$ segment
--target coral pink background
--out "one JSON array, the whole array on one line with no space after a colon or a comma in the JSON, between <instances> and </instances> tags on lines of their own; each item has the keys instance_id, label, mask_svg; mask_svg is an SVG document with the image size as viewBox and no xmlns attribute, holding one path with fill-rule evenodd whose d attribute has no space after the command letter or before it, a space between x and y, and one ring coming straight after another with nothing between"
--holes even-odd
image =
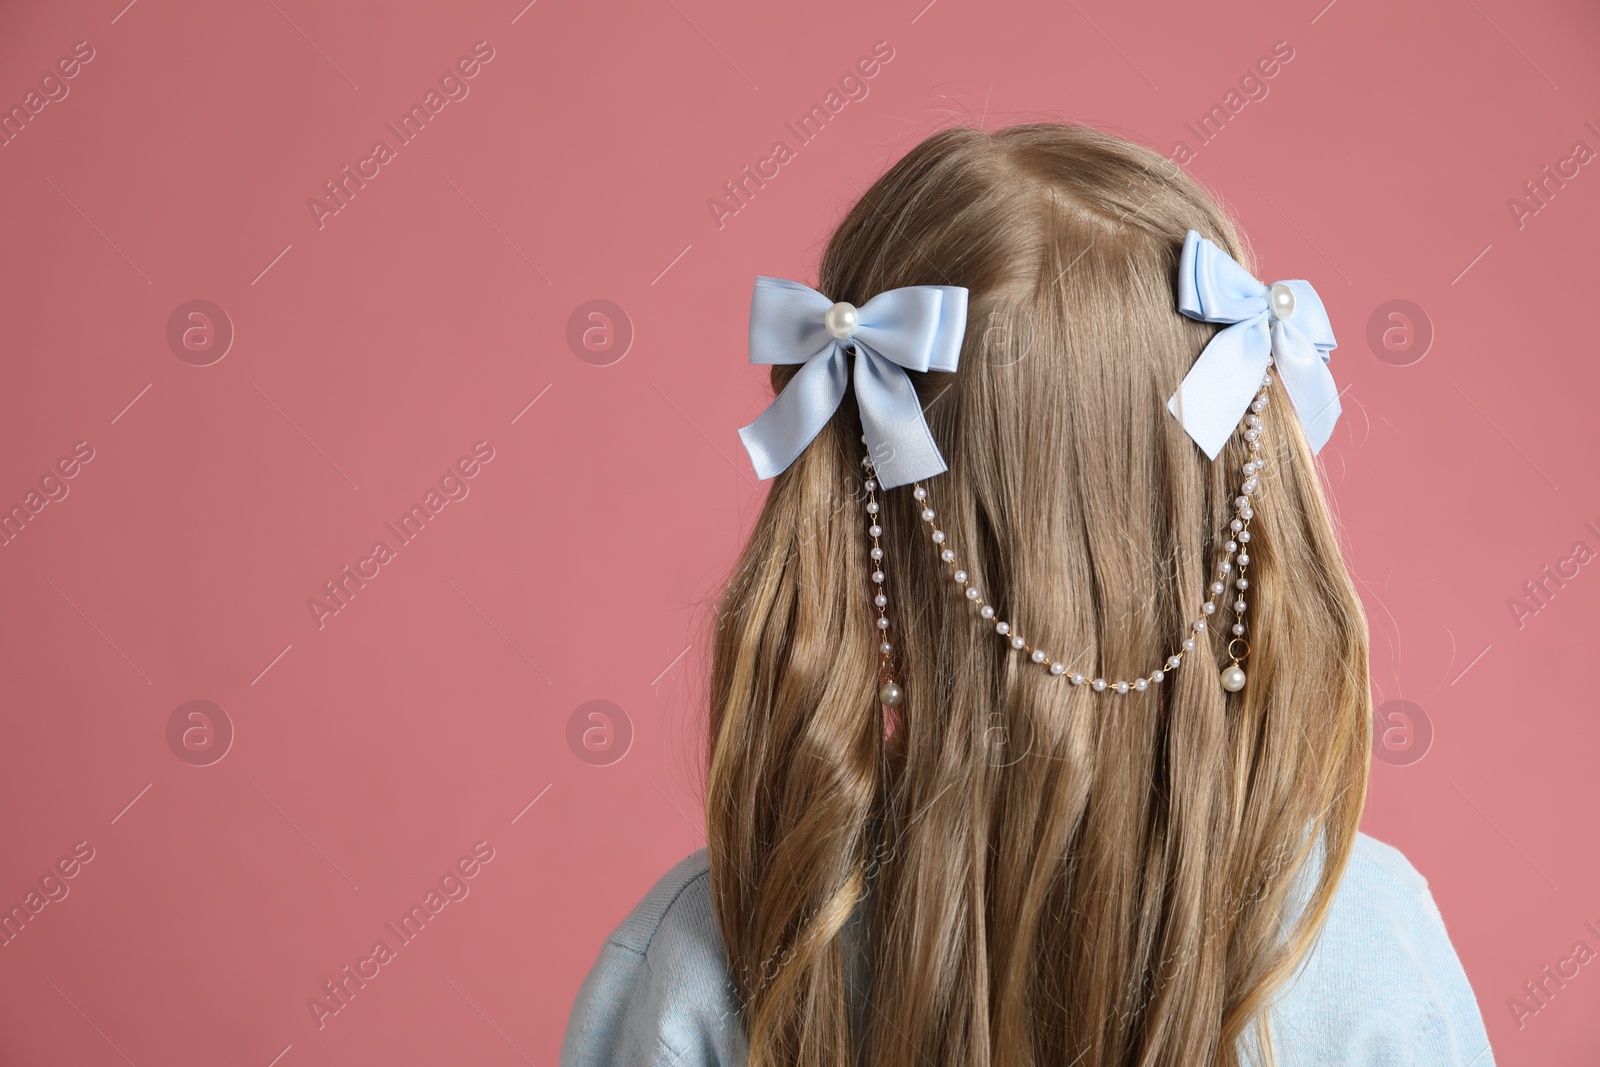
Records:
<instances>
[{"instance_id":1,"label":"coral pink background","mask_svg":"<svg viewBox=\"0 0 1600 1067\"><path fill-rule=\"evenodd\" d=\"M68 0L7 4L0 18L0 106L13 107L81 40L94 55L0 152L6 228L0 263L0 508L65 485L0 552L3 704L1 908L60 891L0 947L0 1062L85 1064L552 1063L573 993L605 934L669 865L702 843L697 773L705 611L762 495L734 432L765 405L765 374L744 363L751 276L813 278L822 240L852 198L914 141L949 121L1086 120L1173 152L1241 216L1267 276L1314 279L1335 321L1346 414L1325 455L1329 482L1373 628L1375 697L1421 709L1386 723L1365 828L1404 850L1431 882L1505 1065L1589 1064L1600 1049L1600 964L1585 965L1538 1008L1522 989L1600 927L1592 664L1600 575L1574 543L1600 550L1592 323L1600 176L1578 161L1535 202L1523 187L1600 140L1599 16L1591 4L1461 0L1125 5L1106 0L762 5L701 0L383 2ZM320 626L307 606L480 441L493 453L435 519ZM481 40L494 57L339 210L318 221L307 206ZM468 887L321 1025L307 1004L482 841ZM892 56L808 145L786 130L881 40ZM1282 40L1294 55L1205 145L1188 129ZM795 156L720 227L707 202L782 138ZM606 699L632 747L608 766L568 734L575 709ZM168 319L197 298L221 308L235 334L222 359L201 332L170 346ZM1433 343L1368 342L1368 321L1392 299L1412 302ZM615 304L614 334L569 344L568 319L592 299ZM94 456L61 482L45 476L82 441ZM168 722L191 699L215 704L209 718ZM81 841L93 859L45 877Z\"/></svg>"}]
</instances>

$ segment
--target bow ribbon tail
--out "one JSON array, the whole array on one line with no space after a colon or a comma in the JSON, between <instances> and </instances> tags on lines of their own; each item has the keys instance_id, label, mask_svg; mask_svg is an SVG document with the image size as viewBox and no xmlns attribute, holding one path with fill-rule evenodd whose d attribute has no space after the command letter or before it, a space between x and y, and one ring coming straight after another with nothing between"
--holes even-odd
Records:
<instances>
[{"instance_id":1,"label":"bow ribbon tail","mask_svg":"<svg viewBox=\"0 0 1600 1067\"><path fill-rule=\"evenodd\" d=\"M1290 322L1279 320L1272 330L1272 355L1281 381L1289 396L1312 452L1317 453L1328 440L1341 413L1341 407L1337 386L1326 364L1326 353Z\"/></svg>"},{"instance_id":2,"label":"bow ribbon tail","mask_svg":"<svg viewBox=\"0 0 1600 1067\"><path fill-rule=\"evenodd\" d=\"M1267 313L1263 311L1256 316L1233 324L1217 333L1203 350L1166 406L1210 459L1214 460L1233 433L1264 379L1272 353L1272 343L1267 326Z\"/></svg>"},{"instance_id":3,"label":"bow ribbon tail","mask_svg":"<svg viewBox=\"0 0 1600 1067\"><path fill-rule=\"evenodd\" d=\"M934 441L912 382L901 366L857 342L854 381L860 416L876 478L882 488L887 489L907 484L944 472L947 466Z\"/></svg>"},{"instance_id":4,"label":"bow ribbon tail","mask_svg":"<svg viewBox=\"0 0 1600 1067\"><path fill-rule=\"evenodd\" d=\"M775 476L791 464L831 418L847 389L847 369L838 343L807 361L763 413L753 422L738 431L758 477L764 480Z\"/></svg>"}]
</instances>

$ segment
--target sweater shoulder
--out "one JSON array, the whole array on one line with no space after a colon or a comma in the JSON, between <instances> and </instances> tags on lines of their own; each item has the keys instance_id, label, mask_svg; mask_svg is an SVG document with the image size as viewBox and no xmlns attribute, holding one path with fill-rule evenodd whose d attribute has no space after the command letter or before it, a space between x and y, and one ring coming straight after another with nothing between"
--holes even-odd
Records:
<instances>
[{"instance_id":1,"label":"sweater shoulder","mask_svg":"<svg viewBox=\"0 0 1600 1067\"><path fill-rule=\"evenodd\" d=\"M1400 850L1364 833L1358 833L1346 875L1355 879L1356 883L1371 887L1381 887L1388 892L1407 898L1419 896L1427 890L1427 880Z\"/></svg>"},{"instance_id":2,"label":"sweater shoulder","mask_svg":"<svg viewBox=\"0 0 1600 1067\"><path fill-rule=\"evenodd\" d=\"M746 1045L737 1002L712 904L707 853L702 848L684 859L662 876L611 933L580 989L568 1021L560 1058L561 1067L626 1067L646 1063L670 1063L678 1067L733 1067L744 1062Z\"/></svg>"},{"instance_id":3,"label":"sweater shoulder","mask_svg":"<svg viewBox=\"0 0 1600 1067\"><path fill-rule=\"evenodd\" d=\"M662 948L676 948L674 943L684 940L703 943L716 938L720 953L720 939L716 935L710 889L708 851L704 847L688 855L660 878L612 933L608 942L641 955L650 953L659 940Z\"/></svg>"},{"instance_id":4,"label":"sweater shoulder","mask_svg":"<svg viewBox=\"0 0 1600 1067\"><path fill-rule=\"evenodd\" d=\"M1305 1062L1299 1056L1316 1049L1320 1064L1426 1064L1490 1066L1494 1062L1478 1005L1425 878L1399 849L1360 833L1310 953L1274 1007L1272 1025L1290 1054L1279 1059L1287 1067Z\"/></svg>"}]
</instances>

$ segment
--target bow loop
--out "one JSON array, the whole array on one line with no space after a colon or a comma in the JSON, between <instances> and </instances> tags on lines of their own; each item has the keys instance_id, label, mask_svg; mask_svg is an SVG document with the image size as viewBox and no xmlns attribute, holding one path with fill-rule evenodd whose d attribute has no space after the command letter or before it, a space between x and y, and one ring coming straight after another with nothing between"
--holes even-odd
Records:
<instances>
[{"instance_id":1,"label":"bow loop","mask_svg":"<svg viewBox=\"0 0 1600 1067\"><path fill-rule=\"evenodd\" d=\"M829 329L835 303L808 286L790 280L757 276L753 297L750 327L751 364L805 364L760 417L738 431L759 477L767 479L786 469L833 416L853 375L862 424L878 481L886 489L928 477L947 469L929 430L908 371L955 371L966 326L967 289L954 286L909 286L880 293L854 312L854 325L839 336ZM846 365L848 351L854 354L853 373Z\"/></svg>"},{"instance_id":2,"label":"bow loop","mask_svg":"<svg viewBox=\"0 0 1600 1067\"><path fill-rule=\"evenodd\" d=\"M1211 459L1215 459L1238 425L1271 365L1276 365L1313 453L1326 444L1340 413L1337 388L1326 364L1336 343L1324 304L1309 282L1294 279L1266 286L1210 241L1191 229L1186 236L1179 269L1179 309L1184 315L1201 321L1229 324L1213 336L1167 404L1168 408Z\"/></svg>"},{"instance_id":3,"label":"bow loop","mask_svg":"<svg viewBox=\"0 0 1600 1067\"><path fill-rule=\"evenodd\" d=\"M1218 246L1190 230L1184 245L1179 267L1179 309L1187 317L1214 323L1241 323L1268 311L1268 287L1255 278Z\"/></svg>"},{"instance_id":4,"label":"bow loop","mask_svg":"<svg viewBox=\"0 0 1600 1067\"><path fill-rule=\"evenodd\" d=\"M930 370L955 371L965 328L967 290L949 286L918 286L893 290L875 296L860 308L860 325L851 340L860 342L906 369L924 372Z\"/></svg>"}]
</instances>

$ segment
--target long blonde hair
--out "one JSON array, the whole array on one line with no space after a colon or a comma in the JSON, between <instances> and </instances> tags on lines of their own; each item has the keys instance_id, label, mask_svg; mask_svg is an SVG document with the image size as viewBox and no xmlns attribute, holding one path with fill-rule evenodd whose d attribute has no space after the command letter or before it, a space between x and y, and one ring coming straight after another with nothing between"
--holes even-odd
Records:
<instances>
[{"instance_id":1,"label":"long blonde hair","mask_svg":"<svg viewBox=\"0 0 1600 1067\"><path fill-rule=\"evenodd\" d=\"M936 557L908 487L880 493L895 677L907 695L887 740L861 488L861 430L852 395L789 469L776 477L716 615L709 707L708 840L715 911L743 1008L752 1066L879 1067L1234 1065L1247 1032L1271 1058L1266 1007L1310 949L1353 845L1366 788L1370 735L1367 631L1307 446L1282 392L1264 413L1267 461L1252 523L1249 682L1238 694L1218 685L1229 607L1184 666L1144 693L1105 694L1049 676L982 627ZM826 246L817 289L858 306L885 289L917 284L965 285L971 303L958 372L911 375L949 471L928 483L932 502L978 587L1041 648L1073 650L1070 670L1129 679L1163 663L1200 610L1247 452L1237 437L1210 462L1164 406L1215 329L1176 311L1176 266L1186 230L1195 229L1254 270L1232 223L1199 187L1159 155L1105 132L1040 122L997 130L950 127L917 144L853 206ZM771 385L780 391L797 368L775 366Z\"/></svg>"}]
</instances>

